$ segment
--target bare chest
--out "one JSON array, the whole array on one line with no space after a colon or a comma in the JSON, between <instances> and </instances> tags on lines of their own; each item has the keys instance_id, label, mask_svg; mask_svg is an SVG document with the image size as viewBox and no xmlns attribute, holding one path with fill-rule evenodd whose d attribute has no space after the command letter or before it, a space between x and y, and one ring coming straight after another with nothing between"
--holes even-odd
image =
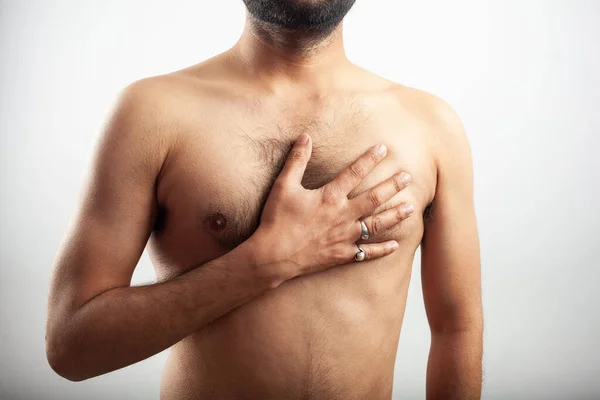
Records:
<instances>
[{"instance_id":1,"label":"bare chest","mask_svg":"<svg viewBox=\"0 0 600 400\"><path fill-rule=\"evenodd\" d=\"M400 170L408 171L413 177L413 184L383 205L382 210L406 200L415 204L417 222L383 233L379 240L422 234L422 223L419 219L432 197L435 185L435 171L422 134L416 125L399 115L367 110L359 107L347 107L313 114L289 115L230 113L215 116L215 122L208 125L210 131L191 131L182 135L163 170L158 184L157 195L160 207L152 239L158 254L171 265L183 265L215 258L249 238L259 225L261 212L273 183L283 166L288 153L297 137L303 132L310 134L313 142L312 155L303 178L303 187L314 189L327 183L372 145L384 142L388 147L388 155L350 195L351 197L377 184Z\"/></svg>"}]
</instances>

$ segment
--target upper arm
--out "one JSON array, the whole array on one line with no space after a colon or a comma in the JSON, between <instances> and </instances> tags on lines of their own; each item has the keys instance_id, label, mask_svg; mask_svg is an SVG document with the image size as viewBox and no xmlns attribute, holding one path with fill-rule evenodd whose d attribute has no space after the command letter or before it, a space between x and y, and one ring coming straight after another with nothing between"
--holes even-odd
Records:
<instances>
[{"instance_id":1,"label":"upper arm","mask_svg":"<svg viewBox=\"0 0 600 400\"><path fill-rule=\"evenodd\" d=\"M431 216L426 224L421 247L421 263L422 285L426 311L432 332L458 331L478 327L482 324L480 254L473 195L473 172L471 151L469 143L460 120L449 106L438 99L435 104L435 124L436 128L434 144L438 172L436 192L431 207Z\"/></svg>"},{"instance_id":2,"label":"upper arm","mask_svg":"<svg viewBox=\"0 0 600 400\"><path fill-rule=\"evenodd\" d=\"M55 258L49 300L49 323L56 323L92 298L105 291L116 287L129 286L133 272L149 238L156 213L155 184L166 150L164 135L161 129L161 107L153 93L152 83L143 80L131 84L122 91L103 129L94 151L92 162L85 181L78 205Z\"/></svg>"}]
</instances>

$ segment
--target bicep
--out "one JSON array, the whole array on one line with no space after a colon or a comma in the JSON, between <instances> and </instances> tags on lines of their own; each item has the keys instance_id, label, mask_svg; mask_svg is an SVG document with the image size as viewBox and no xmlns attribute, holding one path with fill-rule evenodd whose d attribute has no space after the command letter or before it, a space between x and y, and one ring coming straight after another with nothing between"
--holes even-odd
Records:
<instances>
[{"instance_id":1,"label":"bicep","mask_svg":"<svg viewBox=\"0 0 600 400\"><path fill-rule=\"evenodd\" d=\"M438 158L438 180L435 198L431 206L431 215L426 224L421 249L421 268L423 293L427 315L432 331L441 332L469 329L473 324L478 324L481 319L481 287L479 243L473 196L473 173L471 152L469 144L459 121L455 119L447 127L451 131L443 142L444 146Z\"/></svg>"},{"instance_id":2,"label":"bicep","mask_svg":"<svg viewBox=\"0 0 600 400\"><path fill-rule=\"evenodd\" d=\"M148 107L140 103L140 89L135 85L123 91L115 108L105 126L95 149L91 166L88 172L78 206L55 258L49 305L57 307L63 312L75 310L87 301L105 291L119 286L129 286L131 277L151 232L156 209L154 186L161 163L161 150L157 132L153 132L148 120L142 120Z\"/></svg>"}]
</instances>

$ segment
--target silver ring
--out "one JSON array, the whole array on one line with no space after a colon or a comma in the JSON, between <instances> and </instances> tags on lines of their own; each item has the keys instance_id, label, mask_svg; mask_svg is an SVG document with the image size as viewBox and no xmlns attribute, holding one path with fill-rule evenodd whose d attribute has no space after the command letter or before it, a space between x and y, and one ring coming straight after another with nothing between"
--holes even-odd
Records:
<instances>
[{"instance_id":1,"label":"silver ring","mask_svg":"<svg viewBox=\"0 0 600 400\"><path fill-rule=\"evenodd\" d=\"M359 262L364 261L366 257L366 253L364 251L361 247L357 245L357 246L359 250L355 255L355 260Z\"/></svg>"},{"instance_id":2,"label":"silver ring","mask_svg":"<svg viewBox=\"0 0 600 400\"><path fill-rule=\"evenodd\" d=\"M361 229L361 238L362 240L366 240L369 239L370 235L367 227L365 223L361 220L360 219Z\"/></svg>"}]
</instances>

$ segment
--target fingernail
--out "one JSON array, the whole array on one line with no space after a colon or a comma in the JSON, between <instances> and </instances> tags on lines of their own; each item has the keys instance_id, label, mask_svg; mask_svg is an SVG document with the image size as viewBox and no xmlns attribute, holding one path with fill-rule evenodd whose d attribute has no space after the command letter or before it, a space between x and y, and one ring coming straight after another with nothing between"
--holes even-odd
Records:
<instances>
[{"instance_id":1,"label":"fingernail","mask_svg":"<svg viewBox=\"0 0 600 400\"><path fill-rule=\"evenodd\" d=\"M383 156L386 154L387 150L387 147L383 144L381 144L376 147L376 154L379 156Z\"/></svg>"},{"instance_id":2,"label":"fingernail","mask_svg":"<svg viewBox=\"0 0 600 400\"><path fill-rule=\"evenodd\" d=\"M401 178L402 182L406 185L410 184L411 180L411 176L407 173L403 173Z\"/></svg>"},{"instance_id":3,"label":"fingernail","mask_svg":"<svg viewBox=\"0 0 600 400\"><path fill-rule=\"evenodd\" d=\"M305 133L302 133L299 139L300 144L307 144L309 140L309 135Z\"/></svg>"},{"instance_id":4,"label":"fingernail","mask_svg":"<svg viewBox=\"0 0 600 400\"><path fill-rule=\"evenodd\" d=\"M390 246L393 249L397 249L399 247L399 243L397 241L393 241Z\"/></svg>"},{"instance_id":5,"label":"fingernail","mask_svg":"<svg viewBox=\"0 0 600 400\"><path fill-rule=\"evenodd\" d=\"M409 216L413 214L414 212L414 206L412 204L408 204L404 206L403 207L404 212L406 212Z\"/></svg>"}]
</instances>

